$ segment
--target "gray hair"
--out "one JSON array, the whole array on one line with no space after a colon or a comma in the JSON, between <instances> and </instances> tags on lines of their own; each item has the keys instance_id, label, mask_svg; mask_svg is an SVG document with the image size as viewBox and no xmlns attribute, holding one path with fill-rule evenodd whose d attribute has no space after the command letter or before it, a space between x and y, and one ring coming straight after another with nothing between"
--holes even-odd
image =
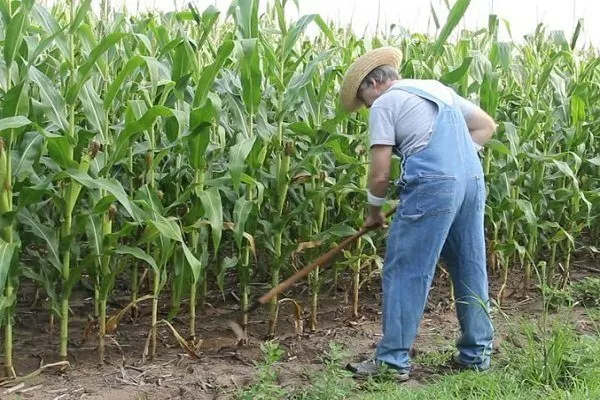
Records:
<instances>
[{"instance_id":1,"label":"gray hair","mask_svg":"<svg viewBox=\"0 0 600 400\"><path fill-rule=\"evenodd\" d=\"M368 73L359 86L359 93L364 90L371 86L371 81L373 80L378 83L384 83L390 81L399 79L399 74L393 66L389 65L383 65L377 67Z\"/></svg>"}]
</instances>

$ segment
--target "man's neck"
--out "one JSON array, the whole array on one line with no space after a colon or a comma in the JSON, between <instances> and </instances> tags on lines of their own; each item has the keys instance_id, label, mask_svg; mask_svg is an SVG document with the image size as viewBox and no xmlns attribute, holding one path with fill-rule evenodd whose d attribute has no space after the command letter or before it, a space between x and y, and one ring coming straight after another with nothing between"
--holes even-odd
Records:
<instances>
[{"instance_id":1,"label":"man's neck","mask_svg":"<svg viewBox=\"0 0 600 400\"><path fill-rule=\"evenodd\" d=\"M383 87L383 92L387 91L388 89L397 83L401 82L399 81L401 80L394 80L386 82L384 86Z\"/></svg>"}]
</instances>

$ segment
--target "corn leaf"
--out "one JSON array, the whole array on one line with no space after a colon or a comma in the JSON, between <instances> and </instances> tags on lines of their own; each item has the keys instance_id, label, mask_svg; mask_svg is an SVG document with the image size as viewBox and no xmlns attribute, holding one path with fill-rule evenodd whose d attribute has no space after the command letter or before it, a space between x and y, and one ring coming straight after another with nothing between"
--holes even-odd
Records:
<instances>
[{"instance_id":1,"label":"corn leaf","mask_svg":"<svg viewBox=\"0 0 600 400\"><path fill-rule=\"evenodd\" d=\"M65 133L68 129L68 124L66 118L66 113L65 102L63 98L55 87L52 81L35 67L31 67L28 71L33 82L37 85L40 92L42 107L46 112L51 121L61 130Z\"/></svg>"},{"instance_id":2,"label":"corn leaf","mask_svg":"<svg viewBox=\"0 0 600 400\"><path fill-rule=\"evenodd\" d=\"M82 186L93 189L102 189L112 194L134 220L139 222L144 219L142 211L131 201L120 183L115 179L93 178L87 174L77 170L69 169L54 176L54 180L62 179L67 176L75 180Z\"/></svg>"},{"instance_id":3,"label":"corn leaf","mask_svg":"<svg viewBox=\"0 0 600 400\"><path fill-rule=\"evenodd\" d=\"M59 255L59 241L55 230L43 224L39 221L38 217L31 213L27 208L22 208L17 215L18 221L25 226L27 226L33 235L43 240L46 246L47 255L47 259L50 263L53 266L60 272L62 268Z\"/></svg>"},{"instance_id":4,"label":"corn leaf","mask_svg":"<svg viewBox=\"0 0 600 400\"><path fill-rule=\"evenodd\" d=\"M243 197L240 197L235 203L233 215L234 215L234 239L239 249L243 248L242 247L242 242L243 234L245 231L245 226L252 211L255 204Z\"/></svg>"},{"instance_id":5,"label":"corn leaf","mask_svg":"<svg viewBox=\"0 0 600 400\"><path fill-rule=\"evenodd\" d=\"M22 181L27 178L37 175L34 166L39 160L42 153L44 141L44 137L37 132L26 132L20 144L19 150L13 153L13 175L18 182Z\"/></svg>"},{"instance_id":6,"label":"corn leaf","mask_svg":"<svg viewBox=\"0 0 600 400\"><path fill-rule=\"evenodd\" d=\"M451 34L465 14L470 4L470 0L457 0L451 9L446 22L442 28L433 46L428 53L427 58L435 59L439 58L442 53L444 45Z\"/></svg>"},{"instance_id":7,"label":"corn leaf","mask_svg":"<svg viewBox=\"0 0 600 400\"><path fill-rule=\"evenodd\" d=\"M200 194L200 199L204 210L205 216L209 221L211 228L213 243L213 248L216 256L221 240L223 225L223 214L222 203L220 193L218 188L214 187L203 191Z\"/></svg>"},{"instance_id":8,"label":"corn leaf","mask_svg":"<svg viewBox=\"0 0 600 400\"><path fill-rule=\"evenodd\" d=\"M243 140L232 147L229 154L229 172L233 182L234 190L237 190L240 184L242 172L244 171L246 160L251 151L256 139L255 137L251 137Z\"/></svg>"},{"instance_id":9,"label":"corn leaf","mask_svg":"<svg viewBox=\"0 0 600 400\"><path fill-rule=\"evenodd\" d=\"M4 293L4 289L8 278L11 267L13 255L16 249L17 249L17 245L12 243L8 243L0 239L0 293Z\"/></svg>"},{"instance_id":10,"label":"corn leaf","mask_svg":"<svg viewBox=\"0 0 600 400\"><path fill-rule=\"evenodd\" d=\"M115 253L122 255L129 255L134 257L139 260L143 261L149 265L155 273L159 273L159 268L154 258L141 249L136 247L124 246L122 245L115 248Z\"/></svg>"}]
</instances>

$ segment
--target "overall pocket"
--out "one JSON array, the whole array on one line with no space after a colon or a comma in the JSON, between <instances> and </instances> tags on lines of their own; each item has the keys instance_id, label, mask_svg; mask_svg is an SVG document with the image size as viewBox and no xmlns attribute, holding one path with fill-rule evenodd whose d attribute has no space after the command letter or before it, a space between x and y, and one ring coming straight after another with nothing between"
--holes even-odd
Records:
<instances>
[{"instance_id":1,"label":"overall pocket","mask_svg":"<svg viewBox=\"0 0 600 400\"><path fill-rule=\"evenodd\" d=\"M455 200L457 180L456 176L446 175L422 175L418 177L417 197L417 208L420 213L424 215L437 215L450 213L453 209L455 204Z\"/></svg>"}]
</instances>

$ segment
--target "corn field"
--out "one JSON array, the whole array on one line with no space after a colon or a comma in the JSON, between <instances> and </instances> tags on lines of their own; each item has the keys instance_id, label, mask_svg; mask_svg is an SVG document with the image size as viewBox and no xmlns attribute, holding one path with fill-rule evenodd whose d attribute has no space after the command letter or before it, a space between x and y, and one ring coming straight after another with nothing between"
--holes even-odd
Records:
<instances>
[{"instance_id":1,"label":"corn field","mask_svg":"<svg viewBox=\"0 0 600 400\"><path fill-rule=\"evenodd\" d=\"M131 16L111 10L110 1L102 1L101 16L91 13L91 0L70 0L50 8L31 0L0 0L3 57L0 61L0 307L5 375L14 377L13 323L21 282L34 282L41 296L50 298L49 321L59 323L60 359L67 360L70 293L82 285L92 288L99 360L104 361L104 334L115 328L116 320L107 316L107 300L120 280L131 290L131 315L151 319L149 357L157 355L158 304L170 302L170 319L182 313L188 322L182 333L194 341L208 292L233 293L244 310L258 291L274 285L360 227L364 220L368 151L368 111L350 115L341 112L338 89L346 67L365 50L384 45L396 45L405 53L400 75L407 78L436 78L479 105L497 120L500 128L482 156L489 193L486 213L489 265L493 278L506 283L510 273L525 273L525 289L534 283L536 266L546 262L548 278L559 286L568 281L572 257L583 249L594 252L599 239L600 173L600 59L594 49L575 50L582 25L572 33L550 32L542 25L521 43L498 42L499 19L491 14L488 28L473 32L454 31L470 1L456 1L446 21L439 21L438 36L431 38L396 28L377 38L364 38L311 14L290 22L285 13L294 3L274 0L263 15L258 13L258 0L235 0L225 16L212 6L202 10L192 7L172 13ZM322 285L347 285L356 315L361 291L382 267L383 231L367 235L340 256L333 267L314 271L308 280L309 294L302 299L311 311L310 328L315 329ZM277 298L269 307L269 333L274 335L279 307ZM308 26L319 28L316 37L305 34ZM395 159L394 176L399 176L400 163ZM501 301L506 284L494 297Z\"/></svg>"}]
</instances>

